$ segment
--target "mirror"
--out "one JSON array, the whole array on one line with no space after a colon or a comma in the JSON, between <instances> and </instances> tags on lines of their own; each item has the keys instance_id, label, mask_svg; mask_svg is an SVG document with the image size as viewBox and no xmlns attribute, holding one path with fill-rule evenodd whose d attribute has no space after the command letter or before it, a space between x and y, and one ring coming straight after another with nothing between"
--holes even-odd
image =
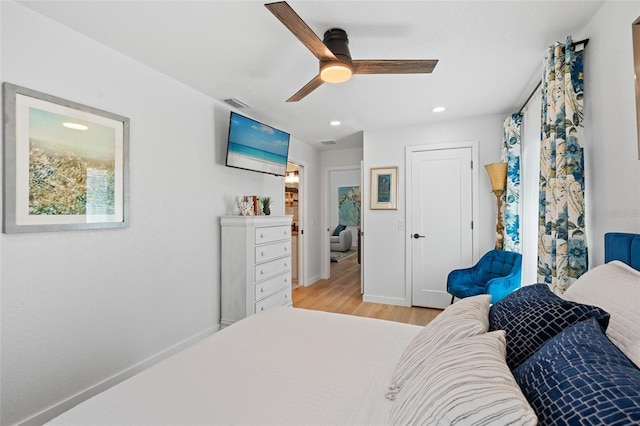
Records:
<instances>
[{"instance_id":1,"label":"mirror","mask_svg":"<svg viewBox=\"0 0 640 426\"><path fill-rule=\"evenodd\" d=\"M638 158L640 161L640 16L632 25L633 49L634 58L635 78L636 109L636 113L638 133Z\"/></svg>"}]
</instances>

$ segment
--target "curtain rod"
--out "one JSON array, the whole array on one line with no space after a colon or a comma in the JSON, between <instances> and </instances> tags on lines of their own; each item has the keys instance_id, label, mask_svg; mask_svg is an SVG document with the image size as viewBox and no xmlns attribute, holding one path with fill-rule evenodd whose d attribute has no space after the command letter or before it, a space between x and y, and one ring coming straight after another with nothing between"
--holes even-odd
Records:
<instances>
[{"instance_id":1,"label":"curtain rod","mask_svg":"<svg viewBox=\"0 0 640 426\"><path fill-rule=\"evenodd\" d=\"M536 92L540 87L542 83L542 80L540 80L535 87L531 93L525 101L519 110L519 113L522 113L524 109ZM585 48L589 42L589 38L574 42L570 45L573 47L582 44L583 44Z\"/></svg>"}]
</instances>

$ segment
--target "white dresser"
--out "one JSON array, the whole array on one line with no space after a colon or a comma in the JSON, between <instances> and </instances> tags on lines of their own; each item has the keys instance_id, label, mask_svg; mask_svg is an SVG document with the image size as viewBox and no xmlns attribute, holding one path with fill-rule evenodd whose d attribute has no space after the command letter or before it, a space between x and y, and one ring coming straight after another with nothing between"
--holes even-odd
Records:
<instances>
[{"instance_id":1,"label":"white dresser","mask_svg":"<svg viewBox=\"0 0 640 426\"><path fill-rule=\"evenodd\" d=\"M278 306L292 306L291 297L291 216L226 216L220 218L221 228L221 326L225 327L247 316Z\"/></svg>"}]
</instances>

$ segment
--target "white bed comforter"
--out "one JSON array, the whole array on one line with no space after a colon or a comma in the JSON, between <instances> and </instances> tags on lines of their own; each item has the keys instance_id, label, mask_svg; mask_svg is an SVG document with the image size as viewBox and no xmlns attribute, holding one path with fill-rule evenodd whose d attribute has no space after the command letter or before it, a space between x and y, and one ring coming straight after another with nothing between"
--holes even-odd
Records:
<instances>
[{"instance_id":1,"label":"white bed comforter","mask_svg":"<svg viewBox=\"0 0 640 426\"><path fill-rule=\"evenodd\" d=\"M422 327L372 319L290 308L276 308L243 320L209 337L176 355L88 400L53 420L50 425L210 425L225 424L246 425L255 424L266 425L354 424L371 425L385 423L392 403L384 398L394 368L404 349Z\"/></svg>"}]
</instances>

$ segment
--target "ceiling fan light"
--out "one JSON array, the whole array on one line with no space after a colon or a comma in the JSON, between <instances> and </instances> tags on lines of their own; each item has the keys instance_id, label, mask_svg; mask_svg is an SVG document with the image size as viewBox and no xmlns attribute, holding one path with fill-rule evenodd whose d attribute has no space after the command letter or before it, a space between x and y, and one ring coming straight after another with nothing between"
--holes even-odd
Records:
<instances>
[{"instance_id":1,"label":"ceiling fan light","mask_svg":"<svg viewBox=\"0 0 640 426\"><path fill-rule=\"evenodd\" d=\"M346 81L350 79L352 75L352 68L345 64L341 63L332 62L322 66L320 72L320 77L324 82L331 83L341 83Z\"/></svg>"}]
</instances>

